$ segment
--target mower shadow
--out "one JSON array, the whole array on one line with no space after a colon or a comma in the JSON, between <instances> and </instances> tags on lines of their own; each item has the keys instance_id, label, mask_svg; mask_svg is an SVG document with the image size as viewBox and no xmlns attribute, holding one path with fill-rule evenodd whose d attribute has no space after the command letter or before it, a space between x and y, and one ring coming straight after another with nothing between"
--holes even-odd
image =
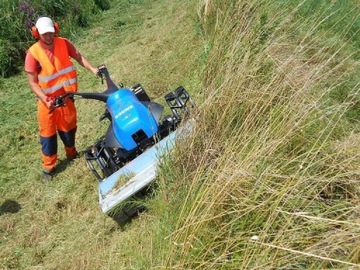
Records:
<instances>
[{"instance_id":1,"label":"mower shadow","mask_svg":"<svg viewBox=\"0 0 360 270\"><path fill-rule=\"evenodd\" d=\"M137 202L135 205L124 208L120 211L115 214L109 215L122 229L125 225L129 223L134 219L138 217L139 215L140 214L148 210L146 206L146 201L150 199L155 195L155 191L157 187L156 183L153 183L148 186L144 188L137 193L131 198Z\"/></svg>"},{"instance_id":2,"label":"mower shadow","mask_svg":"<svg viewBox=\"0 0 360 270\"><path fill-rule=\"evenodd\" d=\"M123 211L121 213L117 213L116 215L109 216L122 228L124 228L127 224L131 223L132 220L138 217L139 214L147 210L144 206L136 206L138 207L133 207Z\"/></svg>"}]
</instances>

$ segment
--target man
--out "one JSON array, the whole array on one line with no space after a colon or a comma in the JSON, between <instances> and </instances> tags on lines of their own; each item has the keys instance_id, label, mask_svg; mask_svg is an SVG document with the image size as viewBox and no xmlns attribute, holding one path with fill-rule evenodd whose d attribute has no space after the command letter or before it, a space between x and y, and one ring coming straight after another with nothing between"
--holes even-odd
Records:
<instances>
[{"instance_id":1,"label":"man","mask_svg":"<svg viewBox=\"0 0 360 270\"><path fill-rule=\"evenodd\" d=\"M57 160L57 131L65 147L66 157L70 160L76 158L78 154L75 147L75 136L77 125L76 109L73 100L68 98L65 102L65 106L57 108L52 111L53 103L53 99L68 92L77 92L77 73L74 66L71 61L70 57L74 59L82 66L96 75L98 70L92 66L88 60L79 52L69 40L59 37L55 37L59 30L57 24L47 17L41 17L37 21L32 30L33 34L38 40L35 44L31 46L27 52L25 60L25 72L26 70L29 85L33 93L37 96L38 117L42 158L42 168L44 175L44 180L50 180L55 172L55 167Z\"/></svg>"}]
</instances>

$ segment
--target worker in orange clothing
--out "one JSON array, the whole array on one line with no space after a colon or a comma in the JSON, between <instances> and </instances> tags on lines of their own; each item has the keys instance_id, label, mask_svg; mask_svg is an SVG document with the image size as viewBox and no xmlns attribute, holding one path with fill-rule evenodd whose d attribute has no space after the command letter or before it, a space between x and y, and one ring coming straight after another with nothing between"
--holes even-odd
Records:
<instances>
[{"instance_id":1,"label":"worker in orange clothing","mask_svg":"<svg viewBox=\"0 0 360 270\"><path fill-rule=\"evenodd\" d=\"M77 123L76 109L73 100L69 98L65 100L65 106L57 108L53 111L53 99L68 92L77 92L77 72L69 57L74 59L82 66L97 75L98 69L93 67L90 63L75 47L70 41L64 38L55 36L59 33L59 26L51 19L47 17L40 17L32 29L33 36L37 39L37 42L31 46L27 52L25 60L25 72L26 70L29 85L33 93L37 96L38 117L42 158L42 168L45 180L50 180L54 174L57 160L57 132L65 147L66 156L69 160L76 158L78 154L75 145L75 138Z\"/></svg>"}]
</instances>

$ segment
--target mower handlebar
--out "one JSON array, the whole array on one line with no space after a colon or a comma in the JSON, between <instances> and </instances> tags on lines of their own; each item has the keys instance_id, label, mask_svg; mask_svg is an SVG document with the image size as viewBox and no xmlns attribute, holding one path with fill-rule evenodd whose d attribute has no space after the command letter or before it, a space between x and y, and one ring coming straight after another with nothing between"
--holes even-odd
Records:
<instances>
[{"instance_id":1,"label":"mower handlebar","mask_svg":"<svg viewBox=\"0 0 360 270\"><path fill-rule=\"evenodd\" d=\"M69 92L57 97L48 98L52 100L53 100L51 110L48 112L51 113L57 108L63 106L65 106L65 99L68 98L73 98L73 97L75 93L71 93Z\"/></svg>"},{"instance_id":2,"label":"mower handlebar","mask_svg":"<svg viewBox=\"0 0 360 270\"><path fill-rule=\"evenodd\" d=\"M86 99L91 99L101 101L106 103L107 100L110 95L110 93L75 93L69 92L54 98L53 101L53 105L50 111L50 113L52 113L54 109L59 108L57 107L65 106L65 102L66 98L73 98L74 96L78 96L83 98Z\"/></svg>"},{"instance_id":3,"label":"mower handlebar","mask_svg":"<svg viewBox=\"0 0 360 270\"><path fill-rule=\"evenodd\" d=\"M109 78L110 76L108 71L105 65L103 63L102 65L100 65L96 68L98 69L97 73L97 76L101 78L101 81L103 85L104 77L106 78Z\"/></svg>"},{"instance_id":4,"label":"mower handlebar","mask_svg":"<svg viewBox=\"0 0 360 270\"><path fill-rule=\"evenodd\" d=\"M118 89L112 81L111 81L109 73L105 65L104 64L97 66L98 72L97 70L97 75L101 78L102 84L104 79L105 78L108 85L108 89L105 92L101 93L79 93L69 92L57 97L49 97L49 100L53 100L51 109L49 113L51 113L57 108L63 106L65 106L65 99L68 98L72 98L75 96L79 96L86 99L92 99L101 101L106 103L107 99L111 93L112 93Z\"/></svg>"}]
</instances>

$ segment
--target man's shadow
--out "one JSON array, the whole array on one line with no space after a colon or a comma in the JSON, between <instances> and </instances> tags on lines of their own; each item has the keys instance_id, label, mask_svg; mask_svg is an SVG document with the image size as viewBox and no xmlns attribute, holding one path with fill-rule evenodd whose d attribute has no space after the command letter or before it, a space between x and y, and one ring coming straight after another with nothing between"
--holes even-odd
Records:
<instances>
[{"instance_id":1,"label":"man's shadow","mask_svg":"<svg viewBox=\"0 0 360 270\"><path fill-rule=\"evenodd\" d=\"M56 173L59 173L65 171L67 167L73 163L73 161L72 160L64 159L63 160L59 160L58 164L56 166Z\"/></svg>"},{"instance_id":2,"label":"man's shadow","mask_svg":"<svg viewBox=\"0 0 360 270\"><path fill-rule=\"evenodd\" d=\"M79 151L77 157L73 159L68 159L66 158L58 161L58 164L56 166L56 173L62 172L66 170L67 167L74 163L75 160L79 160L80 159L85 158L85 152L83 151Z\"/></svg>"},{"instance_id":3,"label":"man's shadow","mask_svg":"<svg viewBox=\"0 0 360 270\"><path fill-rule=\"evenodd\" d=\"M17 202L13 200L6 199L1 205L0 208L0 216L6 213L16 213L21 209L21 205Z\"/></svg>"}]
</instances>

